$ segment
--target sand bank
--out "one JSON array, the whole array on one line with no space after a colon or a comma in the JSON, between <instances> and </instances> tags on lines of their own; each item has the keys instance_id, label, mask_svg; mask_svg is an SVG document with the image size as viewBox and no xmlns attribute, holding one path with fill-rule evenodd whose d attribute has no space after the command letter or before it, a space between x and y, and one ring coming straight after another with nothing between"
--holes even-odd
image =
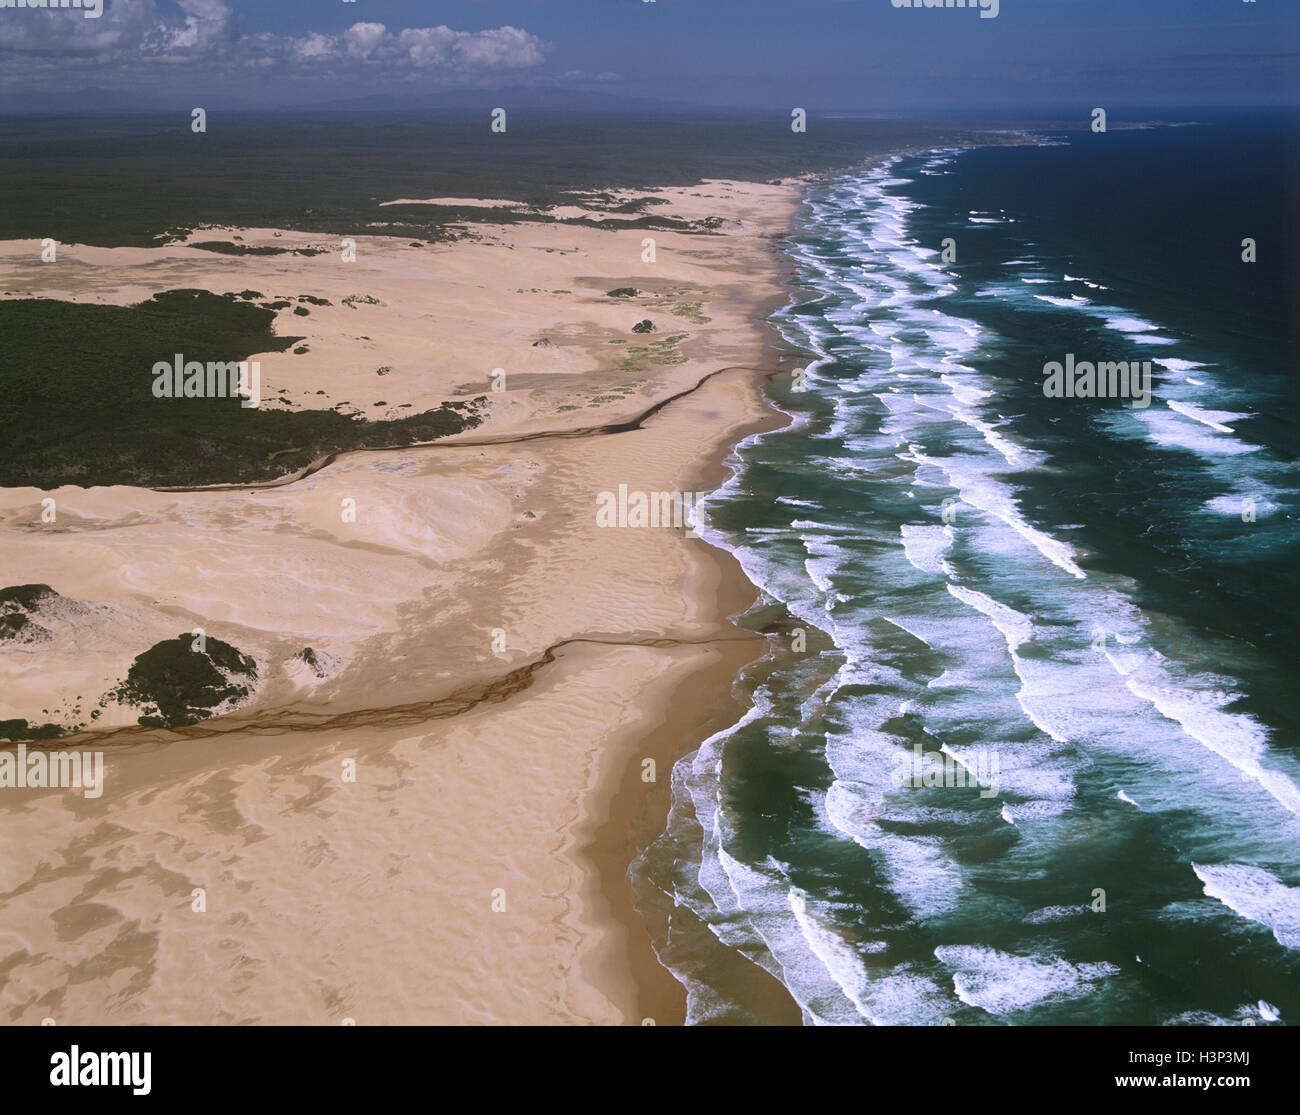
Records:
<instances>
[{"instance_id":1,"label":"sand bank","mask_svg":"<svg viewBox=\"0 0 1300 1115\"><path fill-rule=\"evenodd\" d=\"M201 230L188 239L328 250L320 255L219 255L182 243L149 250L62 246L58 264L42 265L31 242L0 244L11 275L5 296L131 303L177 286L315 300L306 316L283 312L276 331L304 336L306 351L265 357L268 405L352 408L373 417L488 392L492 407L481 428L426 448L350 453L302 480L270 489L169 492L124 488L0 489L0 585L48 582L65 600L44 641L0 648L0 718L54 719L85 711L151 642L199 627L256 658L259 681L249 701L219 719L171 732L131 727L136 709L109 702L94 727L62 745L106 751L106 792L94 801L73 790L0 789L8 851L0 862L0 1019L69 1023L628 1023L681 1021L681 990L653 960L623 879L629 851L654 826L673 760L736 715L729 680L765 643L726 622L753 597L735 562L679 528L599 527L596 514L602 492L691 492L716 486L728 447L772 420L758 386L777 367L755 315L781 293L768 239L784 232L798 195L797 185L710 184L665 192L655 214L720 221L711 235L555 224L473 225L461 241L421 247L359 234L353 263L320 239L280 229ZM674 395L679 398L632 430L604 432ZM311 646L323 668L306 671L296 654ZM53 497L59 515L43 523L41 500Z\"/></svg>"}]
</instances>

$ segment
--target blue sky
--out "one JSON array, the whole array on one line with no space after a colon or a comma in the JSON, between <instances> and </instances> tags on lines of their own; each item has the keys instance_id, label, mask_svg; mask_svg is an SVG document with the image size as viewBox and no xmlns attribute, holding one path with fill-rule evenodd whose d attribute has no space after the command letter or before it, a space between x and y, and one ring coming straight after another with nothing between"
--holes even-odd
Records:
<instances>
[{"instance_id":1,"label":"blue sky","mask_svg":"<svg viewBox=\"0 0 1300 1115\"><path fill-rule=\"evenodd\" d=\"M889 0L357 0L107 0L102 19L86 19L81 11L0 10L0 91L28 96L99 87L162 103L202 95L215 104L273 107L388 93L408 99L456 89L557 88L615 97L765 109L797 105L821 112L913 112L1062 107L1300 103L1300 0L999 0L996 19L968 9L895 9Z\"/></svg>"}]
</instances>

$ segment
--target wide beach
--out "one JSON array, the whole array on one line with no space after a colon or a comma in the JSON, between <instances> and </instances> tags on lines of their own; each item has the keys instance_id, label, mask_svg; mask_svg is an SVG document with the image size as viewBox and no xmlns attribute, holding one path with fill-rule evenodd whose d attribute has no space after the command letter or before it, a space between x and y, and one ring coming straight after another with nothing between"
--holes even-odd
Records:
<instances>
[{"instance_id":1,"label":"wide beach","mask_svg":"<svg viewBox=\"0 0 1300 1115\"><path fill-rule=\"evenodd\" d=\"M58 268L42 268L35 241L0 244L11 296L131 305L170 289L260 292L310 310L282 310L275 332L303 337L304 351L261 356L264 406L388 414L481 395L490 400L479 427L425 447L347 453L277 486L170 492L123 486L0 490L0 584L47 583L58 595L33 614L46 636L0 652L0 717L73 723L96 707L94 729L59 740L59 748L105 751L104 793L16 788L0 798L10 851L0 863L0 1012L9 1022L108 1023L680 1023L683 990L656 961L624 876L629 860L661 827L671 762L741 713L730 691L738 668L764 653L765 639L728 622L755 598L734 560L680 527L598 526L602 493L705 493L720 483L731 446L781 420L762 402L761 381L782 368L761 319L783 295L772 241L786 232L801 185L711 181L657 192L656 215L710 224L693 232L655 231L651 260L644 230L540 222L473 225L464 238L429 247L357 235L355 262L343 262L337 242L283 229L201 229L188 240L322 251L322 255L218 255L179 243L153 249L61 246ZM257 683L248 701L207 722L170 731L136 726L137 709L116 700L97 705L149 645L200 628L257 660Z\"/></svg>"}]
</instances>

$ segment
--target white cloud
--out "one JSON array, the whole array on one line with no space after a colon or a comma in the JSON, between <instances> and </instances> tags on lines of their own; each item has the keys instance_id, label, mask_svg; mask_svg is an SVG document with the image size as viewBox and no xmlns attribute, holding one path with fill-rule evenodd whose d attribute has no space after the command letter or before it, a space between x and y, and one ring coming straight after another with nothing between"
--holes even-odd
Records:
<instances>
[{"instance_id":1,"label":"white cloud","mask_svg":"<svg viewBox=\"0 0 1300 1115\"><path fill-rule=\"evenodd\" d=\"M530 32L509 26L473 32L454 30L446 26L393 30L378 22L358 22L340 33L308 32L300 36L241 33L239 17L226 0L179 0L181 15L160 9L155 0L110 0L99 20L87 20L76 10L0 10L0 84L15 84L34 73L73 70L100 77L115 72L143 77L154 68L185 61L208 77L237 77L242 70L273 71L284 77L325 75L339 79L380 70L385 78L399 80L417 77L450 82L487 77L499 72L524 69L541 65L551 46Z\"/></svg>"}]
</instances>

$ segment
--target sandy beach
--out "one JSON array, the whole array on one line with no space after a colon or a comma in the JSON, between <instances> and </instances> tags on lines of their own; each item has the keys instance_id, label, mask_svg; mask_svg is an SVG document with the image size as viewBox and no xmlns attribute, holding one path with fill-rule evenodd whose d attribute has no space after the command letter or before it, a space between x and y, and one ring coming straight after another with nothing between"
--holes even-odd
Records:
<instances>
[{"instance_id":1,"label":"sandy beach","mask_svg":"<svg viewBox=\"0 0 1300 1115\"><path fill-rule=\"evenodd\" d=\"M657 962L625 877L629 861L662 824L672 761L739 715L731 680L767 643L728 622L755 598L737 563L681 526L601 526L597 509L620 493L707 493L725 477L725 456L743 436L781 424L762 399L761 382L781 368L761 318L784 295L771 241L787 231L802 185L714 181L656 192L655 215L711 224L706 233L566 224L581 208L522 223L467 225L462 238L431 246L357 234L352 262L336 241L282 229L204 229L158 249L61 246L58 268L42 267L37 241L0 243L7 296L130 305L177 287L291 300L274 331L304 338L298 349L260 357L264 406L391 417L481 395L490 400L481 426L425 447L347 452L286 482L246 488L167 492L124 487L0 488L0 585L48 584L58 595L38 616L45 637L0 648L0 718L72 724L94 707L95 727L57 742L59 748L105 752L104 794L12 787L0 795L7 845L0 863L0 1018L12 1023L601 1024L681 1023L685 993ZM247 699L207 722L172 730L138 727L139 708L104 696L151 644L199 629L255 658L258 681ZM216 240L322 254L221 255L191 245Z\"/></svg>"}]
</instances>

